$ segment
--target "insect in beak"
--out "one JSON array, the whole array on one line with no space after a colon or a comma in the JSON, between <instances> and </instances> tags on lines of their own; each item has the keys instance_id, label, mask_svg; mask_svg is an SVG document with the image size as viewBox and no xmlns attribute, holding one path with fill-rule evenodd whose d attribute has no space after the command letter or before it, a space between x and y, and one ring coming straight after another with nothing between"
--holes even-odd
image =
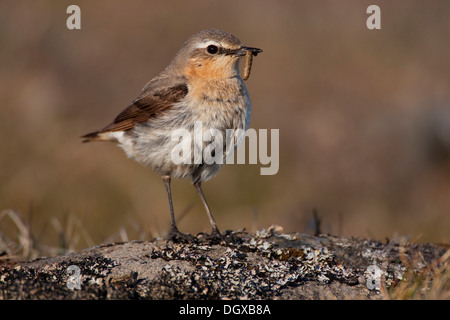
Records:
<instances>
[{"instance_id":1,"label":"insect in beak","mask_svg":"<svg viewBox=\"0 0 450 320\"><path fill-rule=\"evenodd\" d=\"M262 52L262 50L258 48L242 46L240 50L237 52L242 51L243 51L245 56L245 61L242 80L243 79L245 81L249 78L252 65L253 56L257 56L258 53Z\"/></svg>"}]
</instances>

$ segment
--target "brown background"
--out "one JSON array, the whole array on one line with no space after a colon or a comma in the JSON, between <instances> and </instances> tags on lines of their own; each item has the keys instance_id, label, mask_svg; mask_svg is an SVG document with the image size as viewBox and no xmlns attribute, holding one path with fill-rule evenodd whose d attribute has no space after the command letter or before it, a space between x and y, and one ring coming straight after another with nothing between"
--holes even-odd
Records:
<instances>
[{"instance_id":1,"label":"brown background","mask_svg":"<svg viewBox=\"0 0 450 320\"><path fill-rule=\"evenodd\" d=\"M221 230L246 228L251 231L274 224L282 225L285 231L308 231L314 208L322 222L322 231L340 235L370 237L382 240L400 235L419 241L448 242L450 226L450 1L158 1L11 1L0 2L0 211L11 208L23 218L40 245L80 248L106 241L147 238L166 235L170 221L165 189L158 175L126 158L121 149L108 143L81 144L78 136L104 126L135 98L147 81L159 73L189 36L205 28L219 28L236 35L246 45L262 48L264 52L256 58L247 85L253 104L251 127L257 129L280 129L280 170L275 176L260 176L259 165L228 165L212 180L204 184L204 190ZM175 208L181 230L193 233L209 230L210 226L199 199L188 181L173 181ZM81 30L68 30L66 9L71 3L81 6ZM368 30L366 9L371 3L381 6L381 30ZM12 237L17 228L5 218L0 223L0 231Z\"/></svg>"}]
</instances>

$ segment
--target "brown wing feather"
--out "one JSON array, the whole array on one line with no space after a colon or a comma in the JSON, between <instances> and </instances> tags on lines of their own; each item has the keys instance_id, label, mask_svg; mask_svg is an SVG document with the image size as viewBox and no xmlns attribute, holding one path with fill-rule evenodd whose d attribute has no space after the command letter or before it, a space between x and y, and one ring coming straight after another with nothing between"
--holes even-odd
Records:
<instances>
[{"instance_id":1,"label":"brown wing feather","mask_svg":"<svg viewBox=\"0 0 450 320\"><path fill-rule=\"evenodd\" d=\"M188 92L188 88L186 84L180 84L151 94L142 96L137 99L116 117L113 122L104 128L102 130L84 135L82 138L85 138L84 142L95 140L99 133L117 131L124 131L132 129L136 124L148 121L151 118L156 116L160 113L170 109L174 103L178 102L186 96Z\"/></svg>"},{"instance_id":2,"label":"brown wing feather","mask_svg":"<svg viewBox=\"0 0 450 320\"><path fill-rule=\"evenodd\" d=\"M134 127L135 124L145 122L160 113L170 108L175 103L179 101L187 95L188 89L186 84L181 84L154 93L153 95L144 96L134 101L133 104L128 107L115 118L113 122L101 131L121 131L128 130Z\"/></svg>"}]
</instances>

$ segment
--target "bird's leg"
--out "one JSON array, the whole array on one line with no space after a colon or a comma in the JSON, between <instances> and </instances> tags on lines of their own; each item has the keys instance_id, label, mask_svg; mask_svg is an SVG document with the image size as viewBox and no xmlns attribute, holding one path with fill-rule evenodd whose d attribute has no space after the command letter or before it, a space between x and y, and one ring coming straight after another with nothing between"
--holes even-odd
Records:
<instances>
[{"instance_id":1,"label":"bird's leg","mask_svg":"<svg viewBox=\"0 0 450 320\"><path fill-rule=\"evenodd\" d=\"M176 225L174 212L172 199L171 190L170 186L171 178L169 175L165 175L161 177L165 184L167 193L168 195L169 203L171 218L171 228L169 236L169 238L175 241L179 241L178 240L186 242L190 242L194 241L194 237L188 234L181 233L178 229Z\"/></svg>"},{"instance_id":2,"label":"bird's leg","mask_svg":"<svg viewBox=\"0 0 450 320\"><path fill-rule=\"evenodd\" d=\"M206 201L206 199L201 188L201 182L198 181L193 183L196 189L199 194L203 204L205 208L211 224L212 226L212 232L210 236L213 238L217 238L215 237L221 238L221 234L218 228L214 218L212 215L208 205Z\"/></svg>"}]
</instances>

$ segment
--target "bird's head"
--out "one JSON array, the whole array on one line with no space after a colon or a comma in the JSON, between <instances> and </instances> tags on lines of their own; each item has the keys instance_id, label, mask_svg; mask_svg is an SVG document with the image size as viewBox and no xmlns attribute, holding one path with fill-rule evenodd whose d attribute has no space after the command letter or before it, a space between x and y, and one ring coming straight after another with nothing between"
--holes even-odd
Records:
<instances>
[{"instance_id":1,"label":"bird's head","mask_svg":"<svg viewBox=\"0 0 450 320\"><path fill-rule=\"evenodd\" d=\"M255 56L263 50L257 48L244 46L241 43L241 41L231 34L218 30L204 30L192 36L184 45L177 54L173 62L187 77L192 77L210 79L221 79L233 77L239 74L238 63L239 59L249 51Z\"/></svg>"}]
</instances>

